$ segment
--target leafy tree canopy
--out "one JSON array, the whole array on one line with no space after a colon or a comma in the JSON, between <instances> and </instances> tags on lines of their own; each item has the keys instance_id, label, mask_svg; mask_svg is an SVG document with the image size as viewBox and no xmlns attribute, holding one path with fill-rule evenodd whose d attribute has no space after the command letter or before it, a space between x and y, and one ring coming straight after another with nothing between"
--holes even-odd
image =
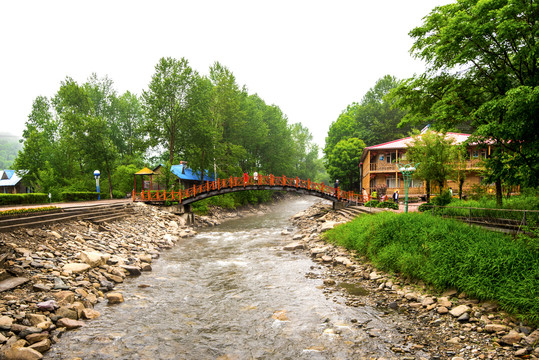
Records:
<instances>
[{"instance_id":1,"label":"leafy tree canopy","mask_svg":"<svg viewBox=\"0 0 539 360\"><path fill-rule=\"evenodd\" d=\"M501 202L501 181L524 185L539 186L539 107L537 86L539 81L538 61L539 7L537 1L508 0L458 0L454 3L437 7L424 19L423 25L412 30L410 34L414 41L412 55L427 62L427 71L402 82L392 95L398 107L406 109L405 124L427 121L437 129L450 129L463 126L471 127L473 135L470 141L493 146L492 156L488 159L489 181L496 181L498 196Z\"/></svg>"}]
</instances>

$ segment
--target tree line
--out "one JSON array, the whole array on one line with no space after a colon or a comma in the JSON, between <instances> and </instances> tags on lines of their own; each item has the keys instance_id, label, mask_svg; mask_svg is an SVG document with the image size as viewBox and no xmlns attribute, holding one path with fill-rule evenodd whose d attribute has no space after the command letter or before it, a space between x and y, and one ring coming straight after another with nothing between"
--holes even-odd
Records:
<instances>
[{"instance_id":1,"label":"tree line","mask_svg":"<svg viewBox=\"0 0 539 360\"><path fill-rule=\"evenodd\" d=\"M314 144L309 130L299 123L291 124L278 106L268 104L256 94L250 94L245 86L240 89L231 70L217 62L210 67L208 76L201 75L184 59L169 58L160 58L148 86L139 97L130 91L118 95L111 79L92 74L83 85L68 77L60 83L60 89L51 97L39 96L34 101L23 134L23 147L14 162L15 169L25 170L24 180L33 186L36 191L57 194L61 191L88 191L94 187L93 170L101 170L102 188L108 189L109 195L125 196L133 187L133 174L142 167L163 164L166 168L185 160L189 167L202 175L204 170L221 177L238 176L244 172L271 173L315 179L323 169L322 161L318 158L318 146Z\"/></svg>"},{"instance_id":2,"label":"tree line","mask_svg":"<svg viewBox=\"0 0 539 360\"><path fill-rule=\"evenodd\" d=\"M382 79L369 91L360 104L351 104L331 126L324 150L326 164L329 176L342 178L350 187L357 187L358 172L357 166L360 154L356 148L396 139L412 129L430 124L432 129L440 132L453 131L471 132L470 144L490 146L492 150L485 162L484 182L495 184L498 204L502 203L502 185L539 186L539 50L539 6L537 0L458 0L453 3L436 7L423 19L423 23L408 33L415 40L410 53L427 64L425 72L400 81L388 76Z\"/></svg>"}]
</instances>

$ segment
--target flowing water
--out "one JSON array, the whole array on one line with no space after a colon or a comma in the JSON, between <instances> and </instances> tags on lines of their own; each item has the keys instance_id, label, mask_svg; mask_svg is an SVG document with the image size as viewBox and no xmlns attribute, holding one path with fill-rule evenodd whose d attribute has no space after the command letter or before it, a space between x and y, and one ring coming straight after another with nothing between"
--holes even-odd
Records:
<instances>
[{"instance_id":1,"label":"flowing water","mask_svg":"<svg viewBox=\"0 0 539 360\"><path fill-rule=\"evenodd\" d=\"M65 333L46 355L45 359L158 359L351 359L361 356L392 357L391 346L402 340L390 317L370 307L351 308L344 305L344 300L335 295L328 299L321 288L322 280L305 277L306 273L323 274L324 268L313 262L307 255L283 251L281 247L291 240L280 233L291 226L288 220L290 216L308 207L317 200L307 197L288 201L274 207L271 213L231 220L218 227L203 229L196 237L182 240L172 249L165 251L153 265L153 272L126 281L116 288L124 293L125 302L118 305L99 304L96 308L103 315L81 329Z\"/></svg>"}]
</instances>

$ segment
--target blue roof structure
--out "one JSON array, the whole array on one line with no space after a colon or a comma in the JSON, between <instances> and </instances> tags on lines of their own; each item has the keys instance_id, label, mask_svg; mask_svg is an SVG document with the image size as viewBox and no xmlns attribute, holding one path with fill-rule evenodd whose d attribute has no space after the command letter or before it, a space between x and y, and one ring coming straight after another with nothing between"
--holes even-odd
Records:
<instances>
[{"instance_id":1,"label":"blue roof structure","mask_svg":"<svg viewBox=\"0 0 539 360\"><path fill-rule=\"evenodd\" d=\"M0 187L7 186L14 186L18 184L21 180L20 176L16 174L15 170L2 170L0 173Z\"/></svg>"},{"instance_id":2,"label":"blue roof structure","mask_svg":"<svg viewBox=\"0 0 539 360\"><path fill-rule=\"evenodd\" d=\"M183 164L179 164L181 165L172 165L171 168L171 172L178 177L183 180L196 181L200 181L200 174L195 172L194 171ZM214 181L214 177L213 176L209 176L205 173L203 180L206 181Z\"/></svg>"}]
</instances>

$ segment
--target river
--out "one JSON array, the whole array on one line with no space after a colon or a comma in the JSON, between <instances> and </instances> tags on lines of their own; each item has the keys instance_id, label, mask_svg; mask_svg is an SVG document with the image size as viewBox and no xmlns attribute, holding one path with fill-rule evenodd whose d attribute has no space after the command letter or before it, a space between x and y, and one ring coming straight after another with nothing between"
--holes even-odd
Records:
<instances>
[{"instance_id":1,"label":"river","mask_svg":"<svg viewBox=\"0 0 539 360\"><path fill-rule=\"evenodd\" d=\"M311 260L306 254L285 251L281 248L291 241L289 236L280 235L283 230L291 227L289 217L314 203L317 198L304 197L286 201L272 207L266 215L254 215L228 221L220 226L202 229L197 236L180 241L174 248L163 252L160 258L153 263L153 271L136 278L129 279L116 288L124 294L125 303L110 306L102 302L95 307L103 315L83 328L65 333L44 358L51 359L152 359L352 359L360 356L395 357L390 346L403 340L395 327L395 319L369 306L355 308L346 306L338 294L324 295L322 283L324 268ZM372 336L373 331L383 332L383 336Z\"/></svg>"}]
</instances>

